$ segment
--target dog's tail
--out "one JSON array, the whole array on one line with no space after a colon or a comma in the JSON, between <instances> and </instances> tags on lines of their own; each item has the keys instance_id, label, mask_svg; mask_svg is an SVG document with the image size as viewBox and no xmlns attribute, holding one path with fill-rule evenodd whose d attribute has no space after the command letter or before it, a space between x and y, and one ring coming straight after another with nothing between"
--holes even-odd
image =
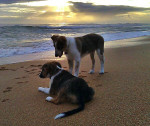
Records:
<instances>
[{"instance_id":1,"label":"dog's tail","mask_svg":"<svg viewBox=\"0 0 150 126\"><path fill-rule=\"evenodd\" d=\"M77 113L83 110L84 110L85 104L86 103L84 103L82 98L80 98L79 103L79 107L75 109L65 112L61 113L54 117L56 118L54 118L55 120L58 119L63 118Z\"/></svg>"}]
</instances>

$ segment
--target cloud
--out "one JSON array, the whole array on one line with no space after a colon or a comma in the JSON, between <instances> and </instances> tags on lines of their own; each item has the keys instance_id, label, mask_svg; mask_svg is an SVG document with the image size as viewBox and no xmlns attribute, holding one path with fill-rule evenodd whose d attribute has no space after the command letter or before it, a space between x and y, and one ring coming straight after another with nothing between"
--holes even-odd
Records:
<instances>
[{"instance_id":1,"label":"cloud","mask_svg":"<svg viewBox=\"0 0 150 126\"><path fill-rule=\"evenodd\" d=\"M67 12L54 12L50 10L47 10L47 11L39 15L39 17L48 17L61 16L67 16L71 13L66 11Z\"/></svg>"},{"instance_id":2,"label":"cloud","mask_svg":"<svg viewBox=\"0 0 150 126\"><path fill-rule=\"evenodd\" d=\"M0 4L6 4L19 3L27 2L40 1L46 1L44 0L0 0Z\"/></svg>"},{"instance_id":3,"label":"cloud","mask_svg":"<svg viewBox=\"0 0 150 126\"><path fill-rule=\"evenodd\" d=\"M95 14L93 15L97 14L110 15L112 15L123 14L131 12L139 12L147 10L150 10L150 8L134 7L130 6L116 5L107 6L103 5L95 5L91 3L74 2L73 2L69 2L74 5L70 6L71 11L75 13L80 13L91 14Z\"/></svg>"}]
</instances>

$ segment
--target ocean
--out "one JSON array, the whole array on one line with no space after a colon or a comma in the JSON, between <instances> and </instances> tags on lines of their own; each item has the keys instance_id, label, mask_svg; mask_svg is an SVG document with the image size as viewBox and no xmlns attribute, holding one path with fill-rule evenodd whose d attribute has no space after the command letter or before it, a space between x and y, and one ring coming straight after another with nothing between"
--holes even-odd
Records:
<instances>
[{"instance_id":1,"label":"ocean","mask_svg":"<svg viewBox=\"0 0 150 126\"><path fill-rule=\"evenodd\" d=\"M50 38L53 34L56 34L68 36L81 36L90 33L94 33L101 34L104 38L105 42L109 41L113 41L123 39L138 37L143 36L150 35L150 24L142 24L134 23L132 24L129 23L125 24L61 24L31 25L0 25L0 64L5 64L4 60L2 63L2 59L17 56L23 56L27 54L31 54L35 55L41 53L54 50L53 44Z\"/></svg>"}]
</instances>

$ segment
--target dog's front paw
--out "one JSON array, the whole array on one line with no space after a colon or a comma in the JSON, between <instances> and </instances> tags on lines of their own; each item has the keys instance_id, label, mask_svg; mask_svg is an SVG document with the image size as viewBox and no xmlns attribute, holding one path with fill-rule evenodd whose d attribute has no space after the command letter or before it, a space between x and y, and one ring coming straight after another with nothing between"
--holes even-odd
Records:
<instances>
[{"instance_id":1,"label":"dog's front paw","mask_svg":"<svg viewBox=\"0 0 150 126\"><path fill-rule=\"evenodd\" d=\"M94 70L90 70L89 73L90 74L94 74Z\"/></svg>"},{"instance_id":2,"label":"dog's front paw","mask_svg":"<svg viewBox=\"0 0 150 126\"><path fill-rule=\"evenodd\" d=\"M49 96L44 100L49 101L51 101L53 98Z\"/></svg>"},{"instance_id":3,"label":"dog's front paw","mask_svg":"<svg viewBox=\"0 0 150 126\"><path fill-rule=\"evenodd\" d=\"M44 90L44 88L43 87L39 87L38 90L39 91L43 92Z\"/></svg>"},{"instance_id":4,"label":"dog's front paw","mask_svg":"<svg viewBox=\"0 0 150 126\"><path fill-rule=\"evenodd\" d=\"M104 71L100 71L99 74L104 74Z\"/></svg>"},{"instance_id":5,"label":"dog's front paw","mask_svg":"<svg viewBox=\"0 0 150 126\"><path fill-rule=\"evenodd\" d=\"M74 76L77 77L78 77L78 74L75 73Z\"/></svg>"}]
</instances>

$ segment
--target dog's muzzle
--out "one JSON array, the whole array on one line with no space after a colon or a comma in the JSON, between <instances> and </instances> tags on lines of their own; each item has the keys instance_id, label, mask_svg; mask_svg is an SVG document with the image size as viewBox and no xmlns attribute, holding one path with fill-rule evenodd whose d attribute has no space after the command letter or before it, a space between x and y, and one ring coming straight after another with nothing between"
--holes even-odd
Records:
<instances>
[{"instance_id":1,"label":"dog's muzzle","mask_svg":"<svg viewBox=\"0 0 150 126\"><path fill-rule=\"evenodd\" d=\"M63 55L63 51L55 51L55 57L59 57L57 56L61 57Z\"/></svg>"},{"instance_id":2,"label":"dog's muzzle","mask_svg":"<svg viewBox=\"0 0 150 126\"><path fill-rule=\"evenodd\" d=\"M44 77L41 72L39 76L40 78L44 78Z\"/></svg>"}]
</instances>

